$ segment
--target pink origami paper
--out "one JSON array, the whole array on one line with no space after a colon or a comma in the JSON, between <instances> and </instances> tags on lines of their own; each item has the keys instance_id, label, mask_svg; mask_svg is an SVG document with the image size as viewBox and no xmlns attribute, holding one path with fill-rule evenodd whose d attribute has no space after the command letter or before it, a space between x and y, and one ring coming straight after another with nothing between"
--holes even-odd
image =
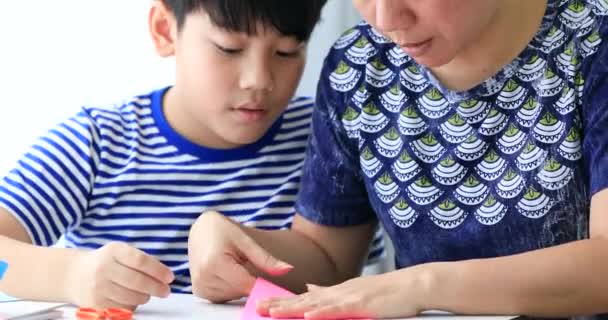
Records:
<instances>
[{"instance_id":1,"label":"pink origami paper","mask_svg":"<svg viewBox=\"0 0 608 320\"><path fill-rule=\"evenodd\" d=\"M254 286L251 291L246 303L245 308L240 319L243 320L273 319L274 318L261 316L256 312L256 304L258 300L262 300L267 298L278 297L284 297L293 296L294 294L262 278L258 278Z\"/></svg>"},{"instance_id":2,"label":"pink origami paper","mask_svg":"<svg viewBox=\"0 0 608 320\"><path fill-rule=\"evenodd\" d=\"M256 311L256 304L258 300L262 300L267 298L280 297L286 297L293 296L294 294L262 278L258 278L252 289L248 298L244 309L241 316L241 320L250 320L271 319L275 318L260 316ZM370 319L357 319L360 320L372 320ZM297 319L303 320L303 318L294 318Z\"/></svg>"}]
</instances>

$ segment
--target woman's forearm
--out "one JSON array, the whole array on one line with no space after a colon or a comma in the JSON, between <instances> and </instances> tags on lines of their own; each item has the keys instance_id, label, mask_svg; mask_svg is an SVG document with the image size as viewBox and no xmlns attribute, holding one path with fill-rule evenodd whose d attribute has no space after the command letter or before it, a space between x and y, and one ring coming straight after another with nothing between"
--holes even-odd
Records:
<instances>
[{"instance_id":1,"label":"woman's forearm","mask_svg":"<svg viewBox=\"0 0 608 320\"><path fill-rule=\"evenodd\" d=\"M417 267L427 280L424 292L425 301L424 309L438 309L468 314L520 314L547 317L602 313L608 311L608 240L601 238L578 241L550 248L497 258L426 264Z\"/></svg>"}]
</instances>

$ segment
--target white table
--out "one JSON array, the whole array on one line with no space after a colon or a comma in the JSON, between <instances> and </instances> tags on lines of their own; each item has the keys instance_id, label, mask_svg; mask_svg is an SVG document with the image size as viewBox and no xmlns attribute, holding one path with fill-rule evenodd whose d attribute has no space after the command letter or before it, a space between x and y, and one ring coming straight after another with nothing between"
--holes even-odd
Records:
<instances>
[{"instance_id":1,"label":"white table","mask_svg":"<svg viewBox=\"0 0 608 320\"><path fill-rule=\"evenodd\" d=\"M244 301L239 301L221 305L212 304L205 301L192 295L178 294L172 294L168 298L162 299L156 298L152 298L150 302L138 308L134 316L134 320L230 320L240 320L241 312L244 306ZM459 316L440 314L429 314L418 318L427 320L505 320L514 318L515 317L498 316L494 317L488 316L481 317L465 316ZM71 320L75 319L75 307L64 307L60 309L65 313L63 319L67 320Z\"/></svg>"},{"instance_id":2,"label":"white table","mask_svg":"<svg viewBox=\"0 0 608 320\"><path fill-rule=\"evenodd\" d=\"M167 298L163 299L157 298L153 298L146 304L138 307L134 315L134 320L170 320L174 319L185 320L239 320L241 312L244 306L244 301L232 302L228 304L212 304L192 295L182 294L172 294ZM64 313L63 319L69 320L76 319L75 316L76 307L62 307L61 309Z\"/></svg>"}]
</instances>

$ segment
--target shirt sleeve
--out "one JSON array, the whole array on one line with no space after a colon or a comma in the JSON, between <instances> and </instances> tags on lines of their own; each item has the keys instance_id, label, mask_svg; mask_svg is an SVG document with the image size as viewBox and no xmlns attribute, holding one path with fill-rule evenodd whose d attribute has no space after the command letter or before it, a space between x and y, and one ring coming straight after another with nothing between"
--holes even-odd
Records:
<instances>
[{"instance_id":1,"label":"shirt sleeve","mask_svg":"<svg viewBox=\"0 0 608 320\"><path fill-rule=\"evenodd\" d=\"M595 55L592 62L588 63L590 70L585 80L585 87L582 98L583 108L583 130L584 134L583 143L583 152L585 163L589 177L590 196L592 196L608 187L608 43L605 37L602 35L603 41L598 51ZM605 35L608 27L605 21L602 28Z\"/></svg>"},{"instance_id":2,"label":"shirt sleeve","mask_svg":"<svg viewBox=\"0 0 608 320\"><path fill-rule=\"evenodd\" d=\"M70 228L79 224L86 209L93 182L95 164L99 154L95 140L99 136L93 121L86 111L82 110L77 115L53 128L40 138L21 158L10 172L0 180L0 205L21 222L35 245L48 246L53 244Z\"/></svg>"},{"instance_id":3,"label":"shirt sleeve","mask_svg":"<svg viewBox=\"0 0 608 320\"><path fill-rule=\"evenodd\" d=\"M333 50L325 61L317 90L317 96L312 117L312 131L308 142L306 158L304 164L300 190L296 202L296 211L305 218L313 222L325 225L338 226L345 226L363 224L375 218L374 212L370 206L366 189L361 174L359 161L357 140L349 138L341 122L339 114L347 107L347 95L332 88L330 84L330 76L332 71L336 69L339 63L336 58L336 50Z\"/></svg>"}]
</instances>

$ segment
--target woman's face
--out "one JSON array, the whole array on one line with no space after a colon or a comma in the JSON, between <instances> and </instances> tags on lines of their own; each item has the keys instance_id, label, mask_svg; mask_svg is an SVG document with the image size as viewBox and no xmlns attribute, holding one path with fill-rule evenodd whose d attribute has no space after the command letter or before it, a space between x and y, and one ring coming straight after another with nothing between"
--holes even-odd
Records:
<instances>
[{"instance_id":1,"label":"woman's face","mask_svg":"<svg viewBox=\"0 0 608 320\"><path fill-rule=\"evenodd\" d=\"M353 0L354 5L366 21L377 30L397 44L410 56L419 63L431 67L437 67L447 64L460 54L475 46L475 42L492 22L502 4L502 0Z\"/></svg>"}]
</instances>

